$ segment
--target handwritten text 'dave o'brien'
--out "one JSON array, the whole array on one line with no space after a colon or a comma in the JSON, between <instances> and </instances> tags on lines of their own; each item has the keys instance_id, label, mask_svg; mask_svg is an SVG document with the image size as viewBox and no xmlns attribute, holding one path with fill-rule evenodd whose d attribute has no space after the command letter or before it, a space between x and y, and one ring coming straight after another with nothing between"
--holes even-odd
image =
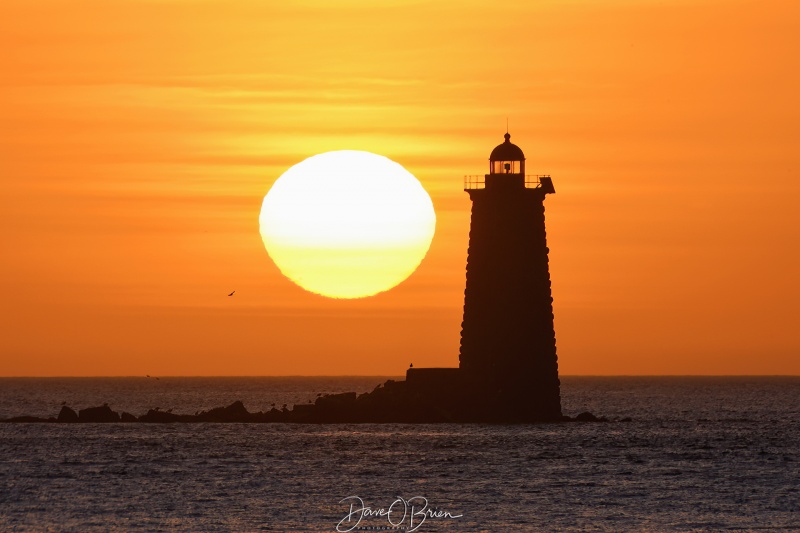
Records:
<instances>
[{"instance_id":1,"label":"handwritten text 'dave o'brien'","mask_svg":"<svg viewBox=\"0 0 800 533\"><path fill-rule=\"evenodd\" d=\"M357 496L348 496L338 503L349 503L349 511L336 526L336 531L342 533L350 532L360 527L363 520L367 518L385 518L390 526L394 528L401 528L408 532L418 531L421 525L428 519L456 519L462 517L462 514L454 514L448 511L430 508L427 498L417 496L407 499L399 497L391 503L388 508L375 508L366 506L361 498Z\"/></svg>"}]
</instances>

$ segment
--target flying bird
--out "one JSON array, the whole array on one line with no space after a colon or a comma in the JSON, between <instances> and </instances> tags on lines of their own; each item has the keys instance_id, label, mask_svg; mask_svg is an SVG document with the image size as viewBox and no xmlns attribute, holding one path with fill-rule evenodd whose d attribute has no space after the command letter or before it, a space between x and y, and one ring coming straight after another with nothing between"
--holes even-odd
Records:
<instances>
[{"instance_id":1,"label":"flying bird","mask_svg":"<svg viewBox=\"0 0 800 533\"><path fill-rule=\"evenodd\" d=\"M233 291L232 292L227 295L229 296L233 296L236 291L235 290Z\"/></svg>"}]
</instances>

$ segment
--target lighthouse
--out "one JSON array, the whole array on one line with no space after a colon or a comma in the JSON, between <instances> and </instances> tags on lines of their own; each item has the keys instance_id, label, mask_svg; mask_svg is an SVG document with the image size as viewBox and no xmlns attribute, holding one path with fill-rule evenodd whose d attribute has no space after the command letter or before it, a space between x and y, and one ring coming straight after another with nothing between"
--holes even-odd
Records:
<instances>
[{"instance_id":1,"label":"lighthouse","mask_svg":"<svg viewBox=\"0 0 800 533\"><path fill-rule=\"evenodd\" d=\"M549 175L526 175L524 151L510 141L510 135L506 132L504 142L493 149L489 158L489 172L482 176L466 176L464 187L472 202L464 304L459 359L459 367L463 382L482 397L485 405L506 411L515 419L556 420L561 418L560 395L546 230L544 202L547 196L556 192Z\"/></svg>"},{"instance_id":2,"label":"lighthouse","mask_svg":"<svg viewBox=\"0 0 800 533\"><path fill-rule=\"evenodd\" d=\"M459 359L458 368L408 368L404 385L416 410L416 419L467 422L546 422L562 420L554 323L545 222L544 202L547 195L556 193L550 175L527 175L524 152L511 141L507 132L503 143L494 148L489 157L489 172L481 176L465 176L464 187L472 202Z\"/></svg>"}]
</instances>

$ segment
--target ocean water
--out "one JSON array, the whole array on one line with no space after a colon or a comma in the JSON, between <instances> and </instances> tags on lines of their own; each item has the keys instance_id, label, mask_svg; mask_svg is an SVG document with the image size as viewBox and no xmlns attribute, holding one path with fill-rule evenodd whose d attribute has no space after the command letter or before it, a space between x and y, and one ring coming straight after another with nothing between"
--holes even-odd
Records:
<instances>
[{"instance_id":1,"label":"ocean water","mask_svg":"<svg viewBox=\"0 0 800 533\"><path fill-rule=\"evenodd\" d=\"M244 531L326 532L339 531L501 532L506 531L557 532L598 531L617 532L800 531L800 377L562 377L563 411L572 415L585 410L611 418L612 422L529 425L481 425L101 424L0 424L0 531L182 531ZM310 401L323 392L368 391L387 378L160 378L0 379L0 418L19 415L55 416L64 400L75 409L103 404L138 415L153 407L189 413L242 400L251 412Z\"/></svg>"}]
</instances>

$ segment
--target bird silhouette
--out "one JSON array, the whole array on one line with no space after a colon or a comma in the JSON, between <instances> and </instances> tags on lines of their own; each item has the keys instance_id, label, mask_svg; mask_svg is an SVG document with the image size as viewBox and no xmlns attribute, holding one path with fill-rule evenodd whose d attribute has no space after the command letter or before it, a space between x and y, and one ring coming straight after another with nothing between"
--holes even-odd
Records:
<instances>
[{"instance_id":1,"label":"bird silhouette","mask_svg":"<svg viewBox=\"0 0 800 533\"><path fill-rule=\"evenodd\" d=\"M413 363L411 363L409 367L412 368L413 368Z\"/></svg>"},{"instance_id":2,"label":"bird silhouette","mask_svg":"<svg viewBox=\"0 0 800 533\"><path fill-rule=\"evenodd\" d=\"M227 295L229 296L233 296L236 291L235 290L233 291L232 292Z\"/></svg>"}]
</instances>

